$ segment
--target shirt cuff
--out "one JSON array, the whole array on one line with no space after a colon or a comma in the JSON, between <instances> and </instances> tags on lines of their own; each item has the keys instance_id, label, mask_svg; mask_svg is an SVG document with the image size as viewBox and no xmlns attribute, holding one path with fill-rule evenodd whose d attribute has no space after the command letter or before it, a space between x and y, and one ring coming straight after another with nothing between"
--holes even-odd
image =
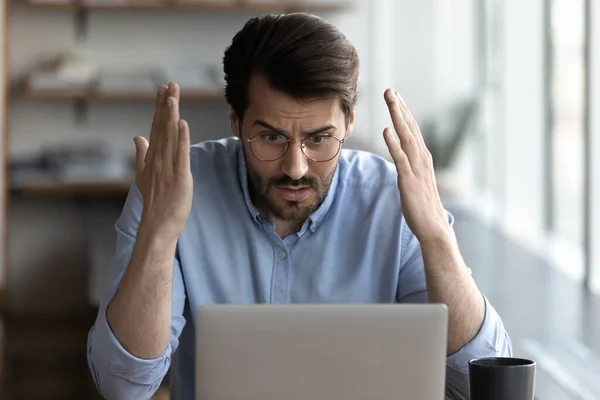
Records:
<instances>
[{"instance_id":1,"label":"shirt cuff","mask_svg":"<svg viewBox=\"0 0 600 400\"><path fill-rule=\"evenodd\" d=\"M98 317L90 333L91 337L90 356L92 363L95 364L95 369L107 372L112 375L138 385L152 385L163 378L170 365L171 343L169 343L164 354L160 357L155 359L142 359L134 356L127 351L120 343L113 333L107 321L105 308L98 313Z\"/></svg>"},{"instance_id":2,"label":"shirt cuff","mask_svg":"<svg viewBox=\"0 0 600 400\"><path fill-rule=\"evenodd\" d=\"M485 307L484 320L480 329L476 336L468 343L457 352L447 358L447 365L456 371L466 375L468 374L469 361L477 358L488 357L508 357L512 356L512 345L503 325L501 319L486 297L482 295L484 299Z\"/></svg>"}]
</instances>

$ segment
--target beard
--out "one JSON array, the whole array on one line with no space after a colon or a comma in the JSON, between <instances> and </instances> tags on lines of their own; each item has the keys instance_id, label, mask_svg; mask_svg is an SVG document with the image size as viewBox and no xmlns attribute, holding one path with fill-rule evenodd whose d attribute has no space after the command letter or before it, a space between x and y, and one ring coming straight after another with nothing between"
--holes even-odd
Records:
<instances>
[{"instance_id":1,"label":"beard","mask_svg":"<svg viewBox=\"0 0 600 400\"><path fill-rule=\"evenodd\" d=\"M283 175L266 179L253 170L248 166L250 186L250 194L256 208L263 210L267 213L267 216L273 216L279 220L288 221L304 221L315 211L319 208L326 196L330 187L337 166L333 168L323 180L319 182L314 178L309 176L305 176L298 180L293 180L288 175ZM273 189L278 186L300 186L300 185L309 187L313 192L310 197L302 201L289 201L276 196Z\"/></svg>"}]
</instances>

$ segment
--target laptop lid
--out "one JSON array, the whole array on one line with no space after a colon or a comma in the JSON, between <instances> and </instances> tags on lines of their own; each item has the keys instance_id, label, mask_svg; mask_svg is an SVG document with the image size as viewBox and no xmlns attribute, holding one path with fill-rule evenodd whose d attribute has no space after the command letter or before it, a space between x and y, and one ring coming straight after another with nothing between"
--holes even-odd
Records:
<instances>
[{"instance_id":1,"label":"laptop lid","mask_svg":"<svg viewBox=\"0 0 600 400\"><path fill-rule=\"evenodd\" d=\"M438 304L307 305L211 305L198 308L196 327L196 400L363 400L367 399L396 400L400 399L439 400L444 398L448 319L446 306Z\"/></svg>"}]
</instances>

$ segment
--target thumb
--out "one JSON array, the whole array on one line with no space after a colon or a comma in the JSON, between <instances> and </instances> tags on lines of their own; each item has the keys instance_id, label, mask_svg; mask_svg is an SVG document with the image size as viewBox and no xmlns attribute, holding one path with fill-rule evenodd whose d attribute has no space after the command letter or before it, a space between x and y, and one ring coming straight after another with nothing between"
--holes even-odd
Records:
<instances>
[{"instance_id":1,"label":"thumb","mask_svg":"<svg viewBox=\"0 0 600 400\"><path fill-rule=\"evenodd\" d=\"M148 141L144 138L140 136L137 136L133 138L136 149L136 175L137 177L141 176L145 166L145 159L146 155L149 145Z\"/></svg>"}]
</instances>

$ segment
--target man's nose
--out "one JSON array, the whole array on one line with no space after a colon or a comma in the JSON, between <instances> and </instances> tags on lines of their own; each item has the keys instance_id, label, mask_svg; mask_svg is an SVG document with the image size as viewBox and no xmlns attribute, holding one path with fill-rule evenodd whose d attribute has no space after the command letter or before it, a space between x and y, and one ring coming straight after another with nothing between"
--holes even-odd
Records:
<instances>
[{"instance_id":1,"label":"man's nose","mask_svg":"<svg viewBox=\"0 0 600 400\"><path fill-rule=\"evenodd\" d=\"M302 145L299 143L290 143L290 147L287 152L284 158L282 165L282 172L289 177L294 180L298 180L302 178L308 171L308 161L306 157L301 148Z\"/></svg>"}]
</instances>

